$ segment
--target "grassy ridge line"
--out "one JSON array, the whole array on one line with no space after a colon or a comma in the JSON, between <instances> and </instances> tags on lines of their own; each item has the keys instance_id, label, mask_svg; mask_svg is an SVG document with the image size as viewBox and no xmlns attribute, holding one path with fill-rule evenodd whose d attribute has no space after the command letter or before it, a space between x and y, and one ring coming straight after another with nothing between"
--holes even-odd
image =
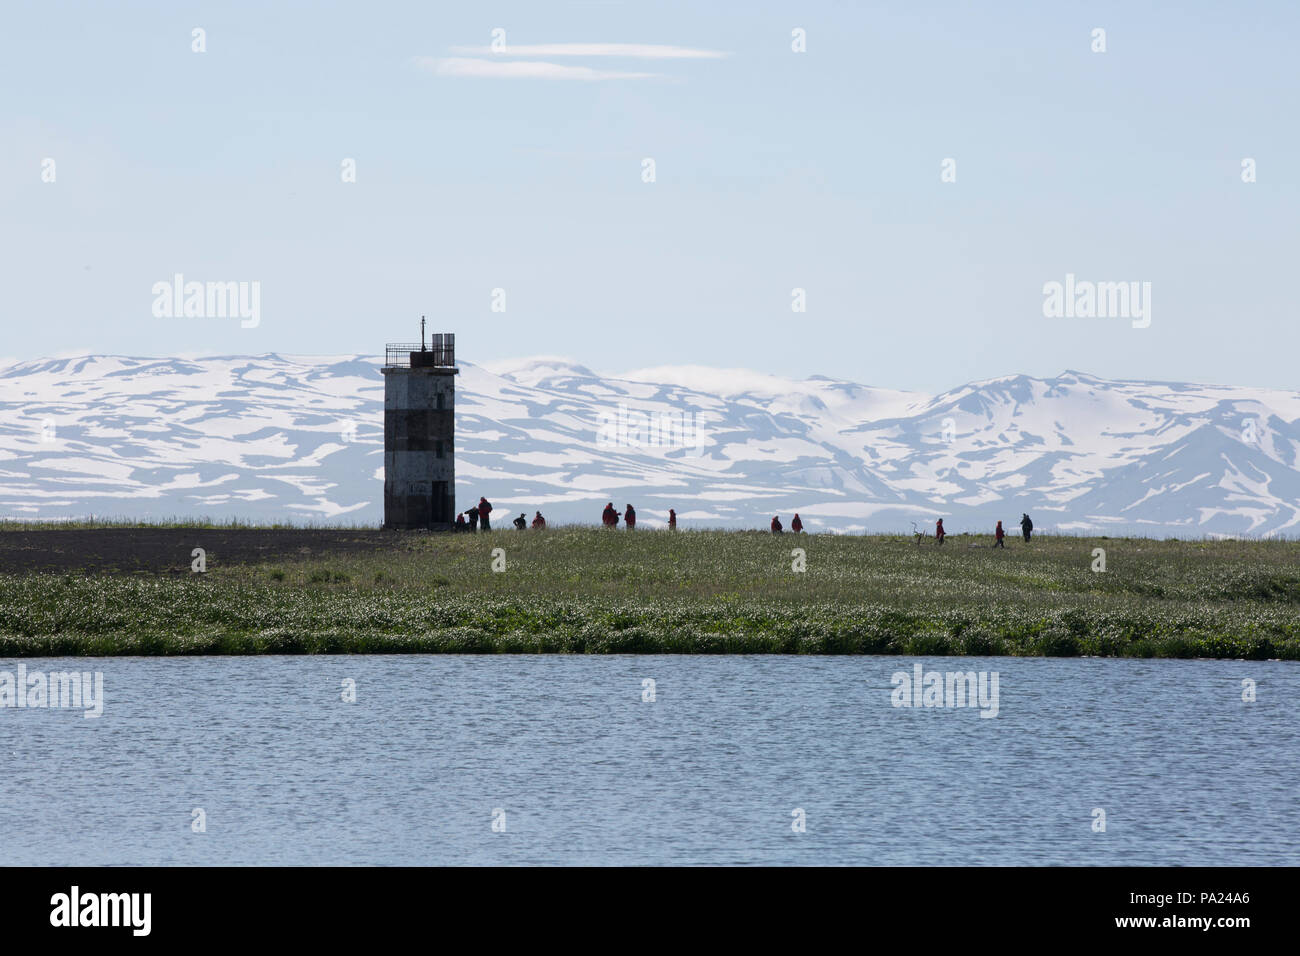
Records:
<instances>
[{"instance_id":1,"label":"grassy ridge line","mask_svg":"<svg viewBox=\"0 0 1300 956\"><path fill-rule=\"evenodd\" d=\"M0 656L159 654L363 653L711 653L1073 655L1300 659L1300 545L1286 542L1206 542L1048 538L995 551L979 539L918 547L905 537L774 536L750 532L614 532L595 529L560 529L544 532L406 536L389 551L299 557L289 553L276 562L248 565L223 563L219 537L210 541L208 573L0 574ZM1107 573L1092 572L1092 548L1107 548ZM806 550L807 572L791 571L791 549ZM491 572L492 551L505 551L506 571Z\"/></svg>"}]
</instances>

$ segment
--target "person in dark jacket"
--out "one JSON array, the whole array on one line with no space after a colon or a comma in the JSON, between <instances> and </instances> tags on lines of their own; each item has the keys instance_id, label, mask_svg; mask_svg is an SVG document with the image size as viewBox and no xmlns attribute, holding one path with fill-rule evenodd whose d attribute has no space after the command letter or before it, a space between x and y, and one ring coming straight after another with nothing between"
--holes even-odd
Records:
<instances>
[{"instance_id":1,"label":"person in dark jacket","mask_svg":"<svg viewBox=\"0 0 1300 956\"><path fill-rule=\"evenodd\" d=\"M624 520L627 530L634 530L636 522L636 514L633 507L630 503L626 506L626 510L624 516Z\"/></svg>"},{"instance_id":2,"label":"person in dark jacket","mask_svg":"<svg viewBox=\"0 0 1300 956\"><path fill-rule=\"evenodd\" d=\"M1027 514L1022 514L1022 518L1020 524L1025 542L1029 542L1031 538L1031 533L1033 529L1033 525L1032 521Z\"/></svg>"},{"instance_id":3,"label":"person in dark jacket","mask_svg":"<svg viewBox=\"0 0 1300 956\"><path fill-rule=\"evenodd\" d=\"M771 522L770 528L772 533L783 533L783 527L778 515L774 516Z\"/></svg>"},{"instance_id":4,"label":"person in dark jacket","mask_svg":"<svg viewBox=\"0 0 1300 956\"><path fill-rule=\"evenodd\" d=\"M472 533L476 533L478 529L479 517L479 511L477 507L473 507L464 513L468 518L468 531Z\"/></svg>"},{"instance_id":5,"label":"person in dark jacket","mask_svg":"<svg viewBox=\"0 0 1300 956\"><path fill-rule=\"evenodd\" d=\"M491 531L489 514L493 510L492 506L485 497L481 497L478 507L480 525L483 531Z\"/></svg>"},{"instance_id":6,"label":"person in dark jacket","mask_svg":"<svg viewBox=\"0 0 1300 956\"><path fill-rule=\"evenodd\" d=\"M795 513L791 523L791 530L795 533L801 533L803 529L803 525L798 513Z\"/></svg>"},{"instance_id":7,"label":"person in dark jacket","mask_svg":"<svg viewBox=\"0 0 1300 956\"><path fill-rule=\"evenodd\" d=\"M1005 534L1000 519L997 523L995 530L995 547L1004 548L1004 540Z\"/></svg>"},{"instance_id":8,"label":"person in dark jacket","mask_svg":"<svg viewBox=\"0 0 1300 956\"><path fill-rule=\"evenodd\" d=\"M522 531L527 529L527 521L524 513L521 513L513 522L514 527L518 530Z\"/></svg>"},{"instance_id":9,"label":"person in dark jacket","mask_svg":"<svg viewBox=\"0 0 1300 956\"><path fill-rule=\"evenodd\" d=\"M668 530L672 531L676 531L676 514L674 509L669 508Z\"/></svg>"}]
</instances>

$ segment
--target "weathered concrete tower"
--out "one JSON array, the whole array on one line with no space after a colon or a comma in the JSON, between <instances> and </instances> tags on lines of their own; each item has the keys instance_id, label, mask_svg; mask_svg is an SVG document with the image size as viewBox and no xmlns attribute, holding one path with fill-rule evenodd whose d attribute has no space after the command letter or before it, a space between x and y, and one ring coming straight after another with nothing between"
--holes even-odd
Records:
<instances>
[{"instance_id":1,"label":"weathered concrete tower","mask_svg":"<svg viewBox=\"0 0 1300 956\"><path fill-rule=\"evenodd\" d=\"M454 414L455 374L454 333L432 335L429 347L424 344L424 322L421 318L421 344L390 344L386 346L384 427L385 445L384 528L389 529L419 529L450 530L455 518Z\"/></svg>"}]
</instances>

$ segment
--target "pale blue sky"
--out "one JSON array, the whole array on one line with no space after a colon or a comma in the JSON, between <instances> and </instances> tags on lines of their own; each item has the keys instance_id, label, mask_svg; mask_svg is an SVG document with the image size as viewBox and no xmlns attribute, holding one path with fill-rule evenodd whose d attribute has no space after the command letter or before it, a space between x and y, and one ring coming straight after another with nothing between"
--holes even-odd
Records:
<instances>
[{"instance_id":1,"label":"pale blue sky","mask_svg":"<svg viewBox=\"0 0 1300 956\"><path fill-rule=\"evenodd\" d=\"M1300 20L1295 2L1038 2L986 3L70 3L6 2L0 18L0 357L25 358L75 351L158 354L374 352L417 334L419 313L459 336L460 356L475 362L556 353L605 371L674 363L740 366L801 377L817 373L885 386L934 390L1015 371L1046 376L1070 367L1106 376L1295 387L1300 86L1295 67ZM1044 319L1042 286L1070 272L1083 279L1151 281L1153 322ZM243 330L237 320L154 318L151 285L178 272L193 280L261 282L261 325ZM508 44L635 43L724 52L721 58L469 54L504 27ZM592 79L441 76L436 63L455 57L660 76ZM791 313L791 288L807 289L808 313ZM1241 182L1241 158L1257 160L1258 183ZM790 51L792 28L807 29L807 53ZM957 159L957 183L939 181L944 157ZM192 28L205 28L207 53L191 53ZM492 288L506 289L506 313L490 312ZM356 158L357 183L341 182L342 159ZM1091 52L1093 27L1106 29L1107 53ZM655 158L657 182L641 182L642 158ZM56 160L56 182L40 181L45 157Z\"/></svg>"}]
</instances>

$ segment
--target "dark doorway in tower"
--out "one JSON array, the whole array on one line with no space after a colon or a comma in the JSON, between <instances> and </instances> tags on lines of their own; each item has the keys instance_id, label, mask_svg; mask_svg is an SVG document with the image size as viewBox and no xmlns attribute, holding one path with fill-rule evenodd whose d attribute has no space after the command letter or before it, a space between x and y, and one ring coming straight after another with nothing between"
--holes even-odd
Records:
<instances>
[{"instance_id":1,"label":"dark doorway in tower","mask_svg":"<svg viewBox=\"0 0 1300 956\"><path fill-rule=\"evenodd\" d=\"M435 524L444 523L450 523L453 519L450 511L448 491L448 483L444 481L434 481L432 485L431 522Z\"/></svg>"}]
</instances>

